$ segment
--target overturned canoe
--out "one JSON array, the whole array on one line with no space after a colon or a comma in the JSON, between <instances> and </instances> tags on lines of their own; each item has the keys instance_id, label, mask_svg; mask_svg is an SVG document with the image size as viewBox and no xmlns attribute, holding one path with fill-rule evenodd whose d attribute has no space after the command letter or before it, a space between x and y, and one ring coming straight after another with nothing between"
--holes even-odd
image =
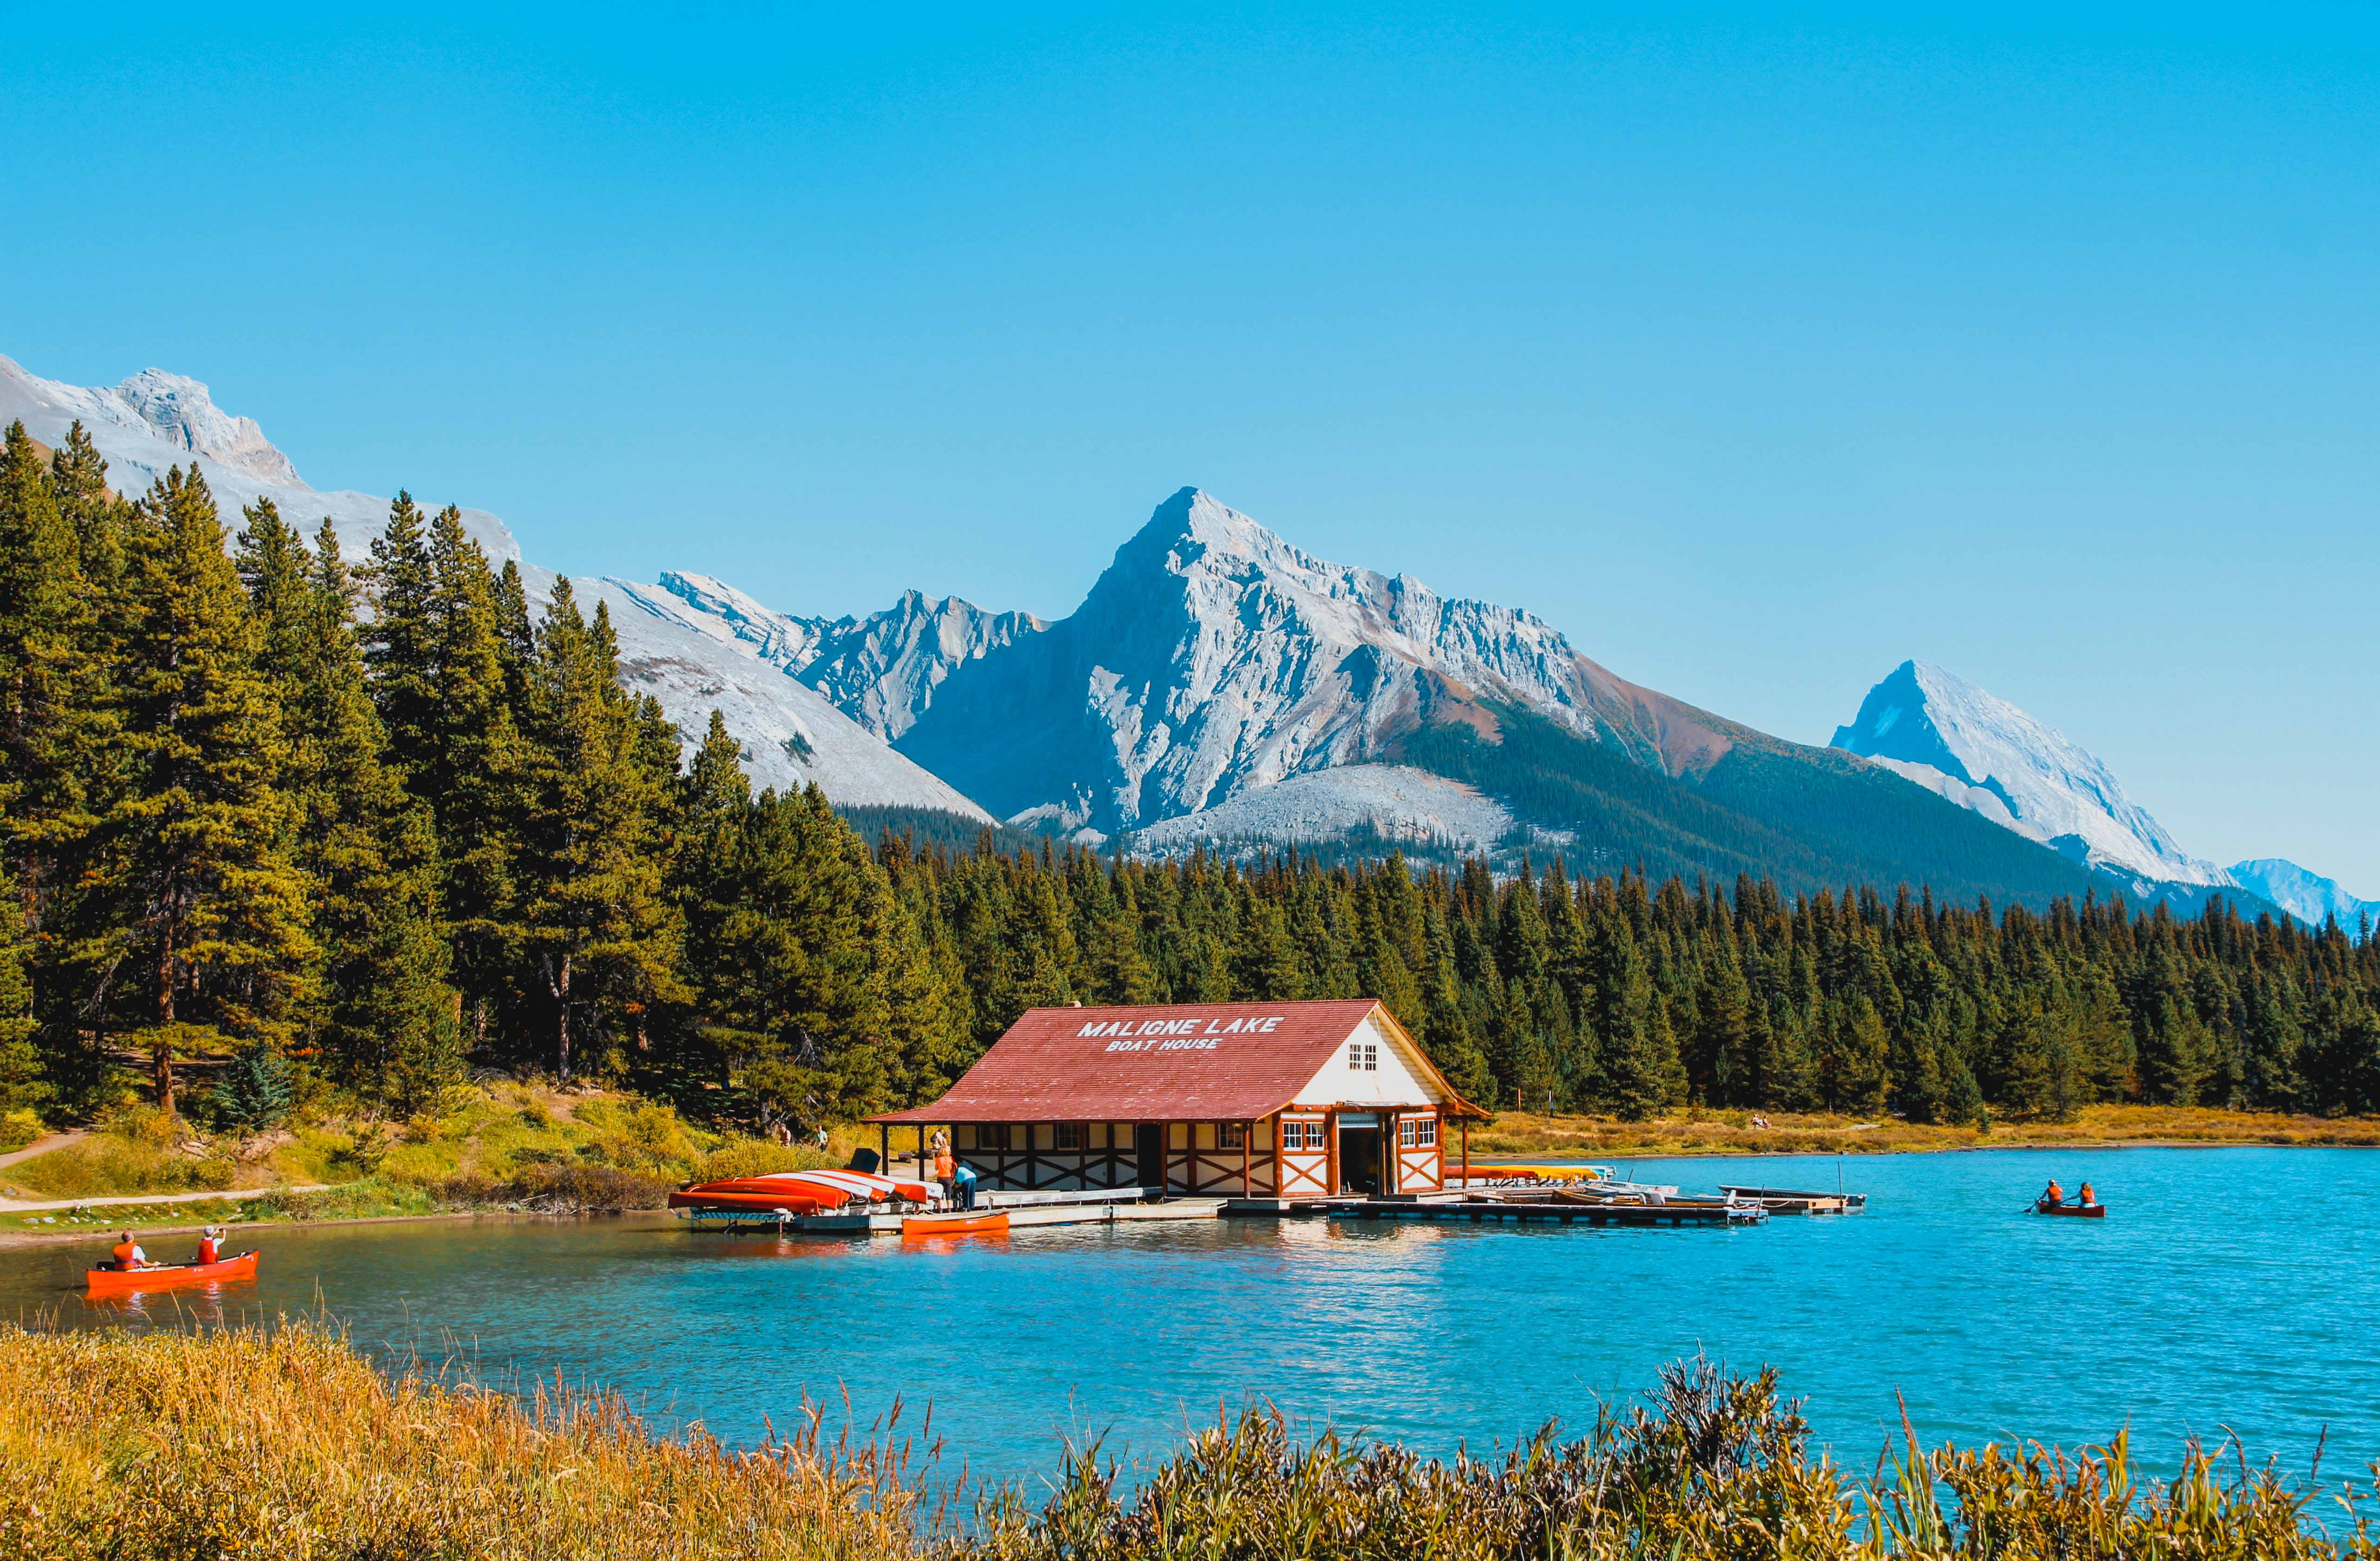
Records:
<instances>
[{"instance_id":1,"label":"overturned canoe","mask_svg":"<svg viewBox=\"0 0 2380 1561\"><path fill-rule=\"evenodd\" d=\"M133 1270L98 1269L86 1271L89 1294L119 1294L197 1284L253 1279L261 1254L254 1250L208 1264L147 1265Z\"/></svg>"},{"instance_id":2,"label":"overturned canoe","mask_svg":"<svg viewBox=\"0 0 2380 1561\"><path fill-rule=\"evenodd\" d=\"M698 1185L671 1194L667 1203L673 1208L771 1213L781 1210L789 1216L806 1216L843 1207L849 1200L847 1194L778 1184L773 1185L739 1179Z\"/></svg>"}]
</instances>

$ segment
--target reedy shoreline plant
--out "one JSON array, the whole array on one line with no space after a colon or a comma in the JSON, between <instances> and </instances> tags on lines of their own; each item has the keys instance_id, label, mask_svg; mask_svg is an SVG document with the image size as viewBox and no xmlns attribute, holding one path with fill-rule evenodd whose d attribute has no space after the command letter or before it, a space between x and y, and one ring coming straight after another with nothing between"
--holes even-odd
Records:
<instances>
[{"instance_id":1,"label":"reedy shoreline plant","mask_svg":"<svg viewBox=\"0 0 2380 1561\"><path fill-rule=\"evenodd\" d=\"M1098 1444L1067 1448L1048 1499L1036 1508L1018 1485L937 1493L892 1420L877 1437L826 1439L816 1405L794 1433L738 1450L699 1428L659 1438L619 1396L543 1382L495 1391L410 1361L378 1370L332 1328L303 1323L198 1333L0 1328L0 1558L437 1557L834 1558L838 1561L2326 1561L2380 1556L2360 1502L2374 1491L2346 1487L2336 1536L2313 1522L2315 1489L2192 1445L2169 1482L2139 1480L2127 1436L2072 1457L2043 1446L1925 1449L1914 1438L1868 1482L1812 1454L1807 1426L1767 1370L1743 1377L1700 1360L1667 1368L1646 1405L1601 1411L1590 1434L1565 1444L1551 1425L1498 1455L1441 1459L1330 1432L1300 1437L1276 1409L1253 1408L1196 1435L1128 1491Z\"/></svg>"}]
</instances>

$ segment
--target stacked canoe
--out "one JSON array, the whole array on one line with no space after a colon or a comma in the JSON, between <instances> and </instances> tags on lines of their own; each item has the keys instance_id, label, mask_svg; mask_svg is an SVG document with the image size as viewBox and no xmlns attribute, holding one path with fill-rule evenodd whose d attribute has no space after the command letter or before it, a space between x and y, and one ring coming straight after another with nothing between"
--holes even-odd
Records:
<instances>
[{"instance_id":1,"label":"stacked canoe","mask_svg":"<svg viewBox=\"0 0 2380 1561\"><path fill-rule=\"evenodd\" d=\"M783 1214L796 1217L900 1203L930 1204L938 1190L932 1184L850 1170L808 1170L724 1179L693 1186L670 1195L670 1207L702 1211Z\"/></svg>"}]
</instances>

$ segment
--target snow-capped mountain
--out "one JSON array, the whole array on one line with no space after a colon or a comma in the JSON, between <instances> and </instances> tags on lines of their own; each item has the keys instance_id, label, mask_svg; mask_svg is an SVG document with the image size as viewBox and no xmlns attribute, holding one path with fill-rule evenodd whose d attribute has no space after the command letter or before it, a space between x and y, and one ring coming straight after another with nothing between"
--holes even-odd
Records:
<instances>
[{"instance_id":1,"label":"snow-capped mountain","mask_svg":"<svg viewBox=\"0 0 2380 1561\"><path fill-rule=\"evenodd\" d=\"M792 788L814 780L839 804L936 808L990 822L980 807L904 757L790 673L764 640L735 632L722 613L691 610L677 594L609 580L576 582L584 611L607 601L619 640L624 681L656 697L690 743L700 740L713 709L721 710L743 748L755 785ZM389 500L352 492L321 492L309 487L252 420L223 413L200 383L151 368L112 387L91 389L39 379L0 357L0 426L20 419L33 437L55 447L78 420L109 463L111 486L135 497L172 466L197 464L215 495L228 530L237 531L239 506L270 496L289 522L307 531L327 515L351 561L361 559L386 521ZM465 528L495 562L520 559L518 544L501 520L480 510L463 510ZM552 572L523 563L525 580L540 604L552 588Z\"/></svg>"},{"instance_id":2,"label":"snow-capped mountain","mask_svg":"<svg viewBox=\"0 0 2380 1561\"><path fill-rule=\"evenodd\" d=\"M1111 834L1199 811L1293 774L1389 759L1396 740L1439 711L1480 697L1524 706L1644 765L1678 774L1708 767L1731 743L1720 725L1674 700L1623 681L1575 652L1559 631L1524 611L1439 596L1416 580L1320 561L1196 489L1183 488L1123 547L1075 615L954 665L938 684L904 687L902 700L929 696L895 746L1009 819Z\"/></svg>"},{"instance_id":3,"label":"snow-capped mountain","mask_svg":"<svg viewBox=\"0 0 2380 1561\"><path fill-rule=\"evenodd\" d=\"M2285 859L2256 859L2232 864L2228 872L2241 886L2310 925L2319 927L2326 919L2335 918L2349 933L2355 933L2365 917L2380 924L2380 900L2364 899L2347 892L2336 880L2324 877Z\"/></svg>"},{"instance_id":4,"label":"snow-capped mountain","mask_svg":"<svg viewBox=\"0 0 2380 1561\"><path fill-rule=\"evenodd\" d=\"M932 599L912 589L892 607L861 617L801 617L765 607L738 589L706 575L664 571L659 588L679 600L680 610L713 621L763 660L782 667L831 700L850 717L888 741L901 737L931 701L936 689L955 667L1049 627L1043 620L1023 612L993 614L956 597Z\"/></svg>"},{"instance_id":5,"label":"snow-capped mountain","mask_svg":"<svg viewBox=\"0 0 2380 1561\"><path fill-rule=\"evenodd\" d=\"M55 448L77 420L109 462L111 487L136 498L172 467L198 465L219 503L227 529L237 532L239 507L270 496L287 520L308 533L325 517L333 520L343 551L351 561L361 558L387 518L388 500L350 491L318 491L305 484L289 459L268 441L254 420L228 415L214 406L205 384L152 368L133 375L114 387L85 388L37 378L6 357L0 357L0 427L22 420L30 436ZM497 563L519 557L517 543L501 521L480 510L463 509L464 528Z\"/></svg>"},{"instance_id":6,"label":"snow-capped mountain","mask_svg":"<svg viewBox=\"0 0 2380 1561\"><path fill-rule=\"evenodd\" d=\"M1852 723L1837 730L1832 745L1869 759L2002 825L2095 867L2150 882L2230 887L2234 882L2222 867L2187 855L2149 812L2131 801L2102 762L2034 717L1931 663L1905 662L1870 690Z\"/></svg>"}]
</instances>

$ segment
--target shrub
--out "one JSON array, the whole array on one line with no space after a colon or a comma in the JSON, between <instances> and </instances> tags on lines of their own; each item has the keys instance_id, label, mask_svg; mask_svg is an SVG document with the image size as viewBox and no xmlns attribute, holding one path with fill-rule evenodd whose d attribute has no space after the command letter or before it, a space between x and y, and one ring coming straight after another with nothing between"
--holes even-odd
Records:
<instances>
[{"instance_id":1,"label":"shrub","mask_svg":"<svg viewBox=\"0 0 2380 1561\"><path fill-rule=\"evenodd\" d=\"M19 1108L0 1115L0 1152L9 1152L26 1147L41 1136L42 1129L41 1118L31 1110Z\"/></svg>"}]
</instances>

